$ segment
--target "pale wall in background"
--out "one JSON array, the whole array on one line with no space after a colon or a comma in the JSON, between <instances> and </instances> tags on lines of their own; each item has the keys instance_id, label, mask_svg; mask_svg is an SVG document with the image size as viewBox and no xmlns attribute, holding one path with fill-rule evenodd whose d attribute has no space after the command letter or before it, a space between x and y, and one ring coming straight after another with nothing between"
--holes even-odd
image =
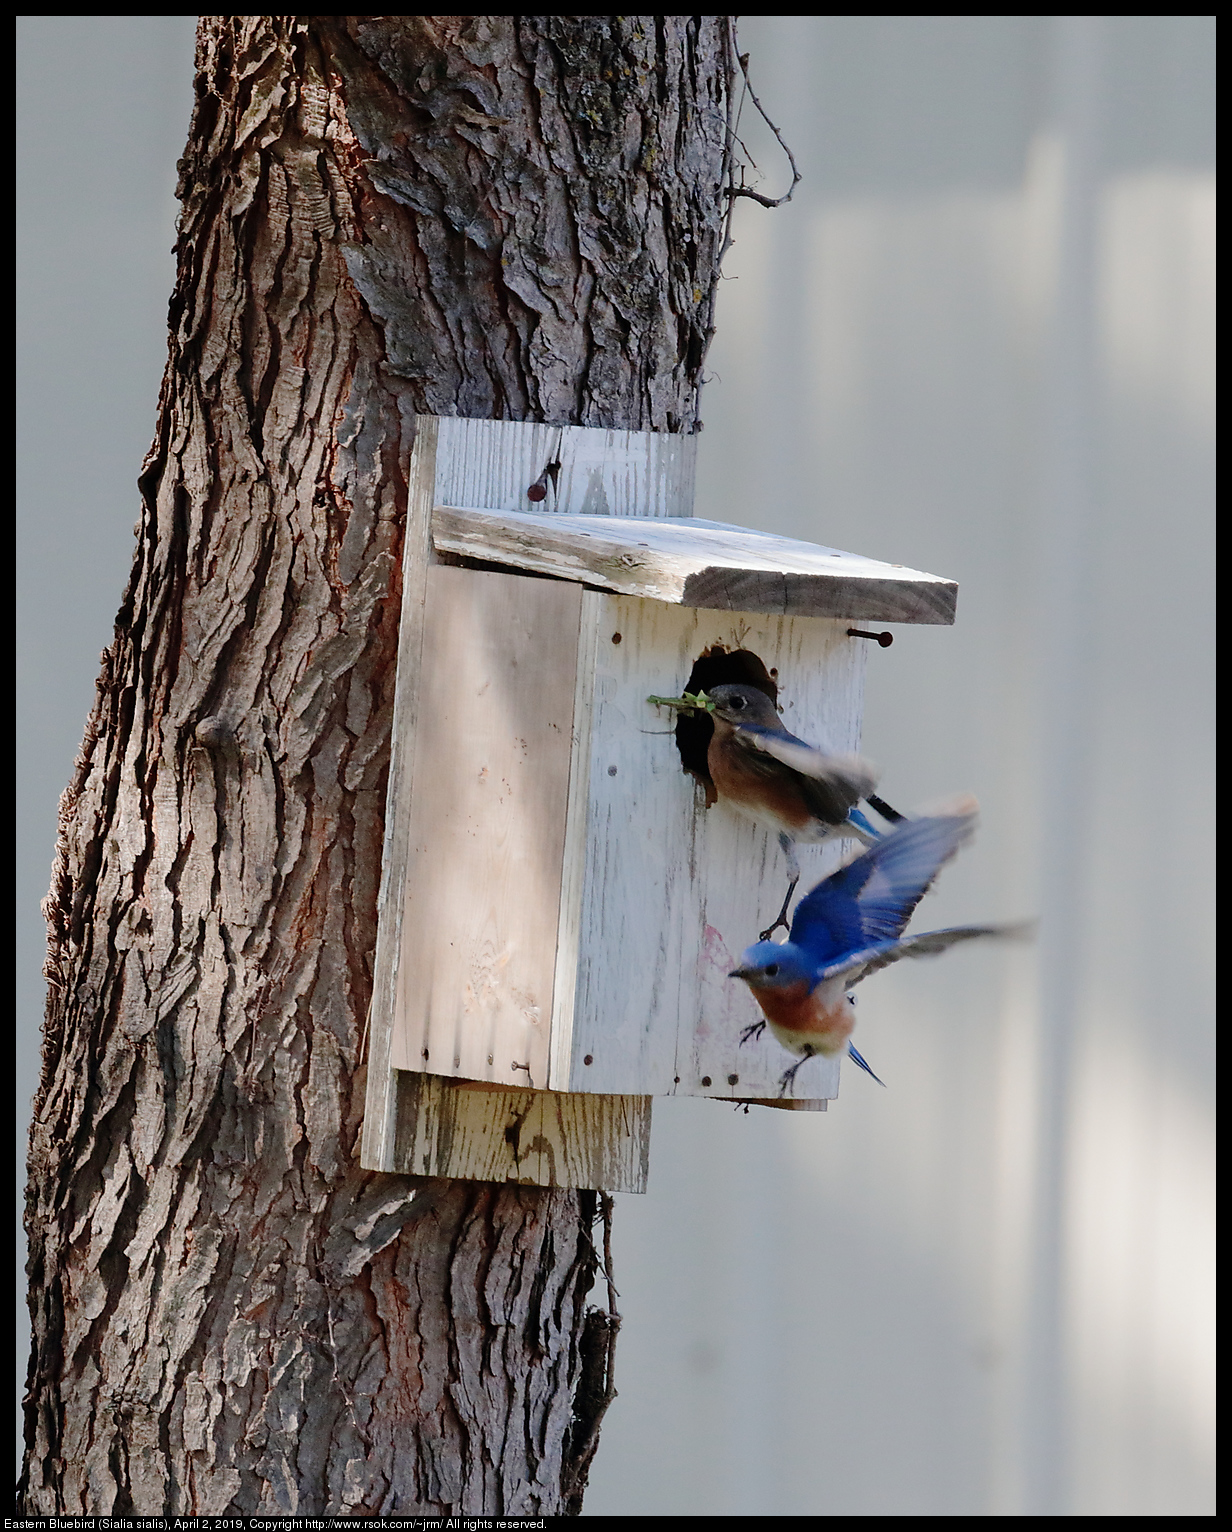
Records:
<instances>
[{"instance_id":1,"label":"pale wall in background","mask_svg":"<svg viewBox=\"0 0 1232 1532\"><path fill-rule=\"evenodd\" d=\"M734 1113L707 1102L657 1104L649 1195L619 1199L617 1260L624 1315L617 1386L586 1507L591 1513L1200 1513L1213 1509L1211 1366L1213 619L1213 22L1203 18L766 18L741 24L759 95L783 128L807 177L788 208L739 207L705 401L698 514L797 535L958 578L962 591L955 629L898 629L893 648L870 653L865 749L883 765L885 795L904 806L970 788L985 806L981 834L920 912L927 923L1041 914L1040 943L1028 952L968 951L876 977L861 998L859 1042L890 1089L849 1073L829 1114ZM191 99L191 17L21 19L19 630L19 1118L22 1155L41 1010L41 921L58 794L68 775L131 555L136 473L152 432L171 279L172 189ZM742 130L773 193L787 184L780 154L747 109Z\"/></svg>"}]
</instances>

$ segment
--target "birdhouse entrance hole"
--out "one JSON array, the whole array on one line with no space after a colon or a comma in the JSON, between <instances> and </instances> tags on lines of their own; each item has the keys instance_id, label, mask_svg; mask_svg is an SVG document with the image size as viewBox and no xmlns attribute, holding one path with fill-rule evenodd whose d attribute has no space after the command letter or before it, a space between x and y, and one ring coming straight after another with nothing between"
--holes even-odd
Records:
<instances>
[{"instance_id":1,"label":"birdhouse entrance hole","mask_svg":"<svg viewBox=\"0 0 1232 1532\"><path fill-rule=\"evenodd\" d=\"M728 650L722 643L714 643L705 649L693 664L684 690L693 695L726 684L741 684L751 686L763 692L778 705L777 669L769 669L755 652L745 649ZM675 727L675 738L684 771L693 777L705 790L707 808L715 802L717 795L709 773L707 756L714 725L707 712L690 713L680 712Z\"/></svg>"}]
</instances>

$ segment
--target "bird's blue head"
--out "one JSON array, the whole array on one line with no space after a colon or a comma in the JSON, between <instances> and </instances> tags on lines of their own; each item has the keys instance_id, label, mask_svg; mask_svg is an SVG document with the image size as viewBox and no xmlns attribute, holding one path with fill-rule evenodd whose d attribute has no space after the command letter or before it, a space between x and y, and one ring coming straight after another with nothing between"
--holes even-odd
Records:
<instances>
[{"instance_id":1,"label":"bird's blue head","mask_svg":"<svg viewBox=\"0 0 1232 1532\"><path fill-rule=\"evenodd\" d=\"M815 966L803 951L790 942L779 944L769 941L761 941L746 949L742 956L738 968L730 972L728 976L742 979L754 989L787 989L803 981L812 989L815 981Z\"/></svg>"}]
</instances>

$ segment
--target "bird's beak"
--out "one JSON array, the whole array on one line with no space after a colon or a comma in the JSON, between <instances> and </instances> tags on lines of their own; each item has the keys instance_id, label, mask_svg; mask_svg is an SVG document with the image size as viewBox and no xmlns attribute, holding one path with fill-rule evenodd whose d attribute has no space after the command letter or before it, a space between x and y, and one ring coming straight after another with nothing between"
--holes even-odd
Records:
<instances>
[{"instance_id":1,"label":"bird's beak","mask_svg":"<svg viewBox=\"0 0 1232 1532\"><path fill-rule=\"evenodd\" d=\"M755 968L743 968L729 972L728 977L743 979L747 981L754 977L759 971Z\"/></svg>"}]
</instances>

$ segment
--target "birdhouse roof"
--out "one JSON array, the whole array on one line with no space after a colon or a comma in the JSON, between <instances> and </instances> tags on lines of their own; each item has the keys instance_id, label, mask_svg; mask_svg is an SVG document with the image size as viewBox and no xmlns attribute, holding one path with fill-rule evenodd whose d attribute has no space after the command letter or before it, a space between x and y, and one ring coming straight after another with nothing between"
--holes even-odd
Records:
<instances>
[{"instance_id":1,"label":"birdhouse roof","mask_svg":"<svg viewBox=\"0 0 1232 1532\"><path fill-rule=\"evenodd\" d=\"M438 551L573 581L610 591L688 607L915 624L951 624L954 620L958 584L943 577L819 545L718 522L682 517L628 517L461 508L441 505L433 509L433 543Z\"/></svg>"}]
</instances>

